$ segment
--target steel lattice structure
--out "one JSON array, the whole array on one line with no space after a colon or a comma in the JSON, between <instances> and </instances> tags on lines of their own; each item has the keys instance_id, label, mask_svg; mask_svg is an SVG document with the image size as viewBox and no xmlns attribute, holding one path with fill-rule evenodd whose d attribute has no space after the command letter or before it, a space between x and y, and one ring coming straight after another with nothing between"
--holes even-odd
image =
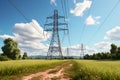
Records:
<instances>
[{"instance_id":1,"label":"steel lattice structure","mask_svg":"<svg viewBox=\"0 0 120 80\"><path fill-rule=\"evenodd\" d=\"M80 59L84 58L85 48L85 47L82 43L80 49L81 47L80 51L81 49L80 58Z\"/></svg>"},{"instance_id":2,"label":"steel lattice structure","mask_svg":"<svg viewBox=\"0 0 120 80\"><path fill-rule=\"evenodd\" d=\"M43 26L45 26L45 29L43 30L47 31L51 31L52 32L52 36L51 40L47 54L47 58L49 59L56 58L61 58L59 59L63 58L61 46L60 40L59 31L68 31L67 25L68 25L64 20L64 23L60 23L57 21L61 18L63 18L65 21L65 17L63 16L59 16L58 14L58 10L54 10L54 15L46 18L48 19L46 20L51 19L54 21L51 23L47 23ZM60 27L58 26L62 26L65 25L65 27ZM53 27L50 27L51 26Z\"/></svg>"}]
</instances>

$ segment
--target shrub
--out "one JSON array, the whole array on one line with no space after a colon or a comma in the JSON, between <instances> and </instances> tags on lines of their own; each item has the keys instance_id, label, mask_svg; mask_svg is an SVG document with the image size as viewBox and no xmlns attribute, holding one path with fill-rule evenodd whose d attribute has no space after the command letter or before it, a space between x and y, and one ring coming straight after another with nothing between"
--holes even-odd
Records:
<instances>
[{"instance_id":1,"label":"shrub","mask_svg":"<svg viewBox=\"0 0 120 80\"><path fill-rule=\"evenodd\" d=\"M6 56L4 56L0 55L0 61L6 61L11 60Z\"/></svg>"}]
</instances>

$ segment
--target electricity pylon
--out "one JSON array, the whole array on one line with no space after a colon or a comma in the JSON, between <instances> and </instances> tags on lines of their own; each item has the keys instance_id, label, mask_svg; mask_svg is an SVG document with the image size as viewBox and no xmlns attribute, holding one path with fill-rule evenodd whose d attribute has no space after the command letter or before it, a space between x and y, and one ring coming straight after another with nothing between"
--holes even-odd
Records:
<instances>
[{"instance_id":1,"label":"electricity pylon","mask_svg":"<svg viewBox=\"0 0 120 80\"><path fill-rule=\"evenodd\" d=\"M70 57L69 54L69 48L67 48L67 53L66 57L69 58Z\"/></svg>"},{"instance_id":2,"label":"electricity pylon","mask_svg":"<svg viewBox=\"0 0 120 80\"><path fill-rule=\"evenodd\" d=\"M81 50L80 57L82 59L84 57L85 49L84 45L82 43L81 45L80 49L81 47L80 52Z\"/></svg>"},{"instance_id":3,"label":"electricity pylon","mask_svg":"<svg viewBox=\"0 0 120 80\"><path fill-rule=\"evenodd\" d=\"M56 58L63 58L61 46L59 34L59 31L68 31L67 25L69 24L65 23L65 18L64 16L59 16L58 14L58 10L54 10L54 15L46 18L48 19L46 20L51 19L54 21L51 23L47 23L43 26L45 26L45 29L43 30L47 31L51 31L52 32L52 36L51 40L47 54L47 58L49 59ZM64 19L64 23L59 23L59 21L57 21L61 18L63 18ZM64 28L63 25L66 25ZM50 27L51 26L53 27ZM59 27L60 26L62 27Z\"/></svg>"}]
</instances>

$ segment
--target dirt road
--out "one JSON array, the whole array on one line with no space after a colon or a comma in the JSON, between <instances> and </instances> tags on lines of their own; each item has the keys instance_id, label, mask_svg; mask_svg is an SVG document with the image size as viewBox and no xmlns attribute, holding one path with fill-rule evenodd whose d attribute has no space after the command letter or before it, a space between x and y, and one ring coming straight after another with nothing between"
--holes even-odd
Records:
<instances>
[{"instance_id":1,"label":"dirt road","mask_svg":"<svg viewBox=\"0 0 120 80\"><path fill-rule=\"evenodd\" d=\"M55 68L48 69L42 72L40 72L26 76L23 77L22 80L71 80L68 76L66 72L64 71L67 69L71 67L73 65L69 63L70 64L63 65L65 66L62 65L54 67Z\"/></svg>"}]
</instances>

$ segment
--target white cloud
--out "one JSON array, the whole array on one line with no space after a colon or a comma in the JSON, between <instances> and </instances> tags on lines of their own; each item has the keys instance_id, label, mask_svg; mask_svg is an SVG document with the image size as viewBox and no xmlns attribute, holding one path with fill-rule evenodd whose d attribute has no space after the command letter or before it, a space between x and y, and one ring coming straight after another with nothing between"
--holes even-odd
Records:
<instances>
[{"instance_id":1,"label":"white cloud","mask_svg":"<svg viewBox=\"0 0 120 80\"><path fill-rule=\"evenodd\" d=\"M50 3L56 6L57 6L56 0L50 0Z\"/></svg>"},{"instance_id":2,"label":"white cloud","mask_svg":"<svg viewBox=\"0 0 120 80\"><path fill-rule=\"evenodd\" d=\"M97 50L96 49L92 47L86 46L85 49L86 52L84 53L88 54L92 54L97 52Z\"/></svg>"},{"instance_id":3,"label":"white cloud","mask_svg":"<svg viewBox=\"0 0 120 80\"><path fill-rule=\"evenodd\" d=\"M14 37L9 35L3 34L5 35L0 35L0 38L5 39L10 38L14 38Z\"/></svg>"},{"instance_id":4,"label":"white cloud","mask_svg":"<svg viewBox=\"0 0 120 80\"><path fill-rule=\"evenodd\" d=\"M106 32L106 36L103 38L107 39L119 41L120 39L120 26L116 26L116 27Z\"/></svg>"},{"instance_id":5,"label":"white cloud","mask_svg":"<svg viewBox=\"0 0 120 80\"><path fill-rule=\"evenodd\" d=\"M97 43L92 46L94 47L92 47L85 45L84 46L83 50L84 48L84 54L90 54L90 55L94 53L103 52L109 52L110 50L110 45L111 43L110 42L106 42L102 41L102 42ZM79 45L74 45L70 47L69 52L71 56L80 56L81 52L81 45L77 44ZM66 52L66 54L67 54L67 53Z\"/></svg>"},{"instance_id":6,"label":"white cloud","mask_svg":"<svg viewBox=\"0 0 120 80\"><path fill-rule=\"evenodd\" d=\"M87 24L85 25L94 25L99 24L98 18L99 20L100 18L100 16L98 16L94 17L90 15L91 16L87 16L89 17L87 18L85 23Z\"/></svg>"},{"instance_id":7,"label":"white cloud","mask_svg":"<svg viewBox=\"0 0 120 80\"><path fill-rule=\"evenodd\" d=\"M70 11L70 12L76 16L83 16L85 10L89 9L91 7L92 1L88 0L84 0L83 2L76 3L76 1L74 1L75 5L75 8Z\"/></svg>"},{"instance_id":8,"label":"white cloud","mask_svg":"<svg viewBox=\"0 0 120 80\"><path fill-rule=\"evenodd\" d=\"M50 36L50 34L46 32L44 32L45 36L47 33L48 35L47 39L46 37L44 37L43 33L43 29L38 23L36 20L32 20L32 22L28 23L16 23L14 26L13 31L13 35L15 36L4 35L0 35L0 38L4 38L3 39L10 37L16 40L19 44L19 46L23 52L24 52L24 51L29 53L29 55L33 55L35 54L31 54L34 53L39 54L46 55L45 53L47 52L48 46L44 44L43 45L43 41L46 41Z\"/></svg>"},{"instance_id":9,"label":"white cloud","mask_svg":"<svg viewBox=\"0 0 120 80\"><path fill-rule=\"evenodd\" d=\"M102 42L97 43L94 45L98 53L99 52L109 52L110 51L110 47L111 43L110 42L106 42L102 41Z\"/></svg>"},{"instance_id":10,"label":"white cloud","mask_svg":"<svg viewBox=\"0 0 120 80\"><path fill-rule=\"evenodd\" d=\"M73 0L73 3L76 4L76 0Z\"/></svg>"},{"instance_id":11,"label":"white cloud","mask_svg":"<svg viewBox=\"0 0 120 80\"><path fill-rule=\"evenodd\" d=\"M69 50L70 56L80 56L80 45L75 45L71 46Z\"/></svg>"}]
</instances>

